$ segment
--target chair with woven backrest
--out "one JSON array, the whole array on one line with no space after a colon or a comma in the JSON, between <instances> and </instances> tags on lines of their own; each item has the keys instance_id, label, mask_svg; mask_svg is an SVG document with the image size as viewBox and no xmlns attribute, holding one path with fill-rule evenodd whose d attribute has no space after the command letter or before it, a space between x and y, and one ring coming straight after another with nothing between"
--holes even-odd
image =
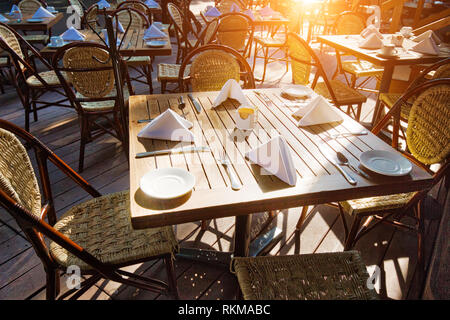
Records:
<instances>
[{"instance_id":1,"label":"chair with woven backrest","mask_svg":"<svg viewBox=\"0 0 450 320\"><path fill-rule=\"evenodd\" d=\"M239 13L232 12L224 14L219 17L219 25L217 33L217 39L219 44L225 45L230 47L242 53L243 57L248 57L250 54L250 45L253 41L254 25L251 19L246 15Z\"/></svg>"},{"instance_id":2,"label":"chair with woven backrest","mask_svg":"<svg viewBox=\"0 0 450 320\"><path fill-rule=\"evenodd\" d=\"M153 19L150 10L147 5L143 2L134 0L129 0L118 4L117 9L126 8L133 8L144 14L150 23L152 23Z\"/></svg>"},{"instance_id":3,"label":"chair with woven backrest","mask_svg":"<svg viewBox=\"0 0 450 320\"><path fill-rule=\"evenodd\" d=\"M129 93L126 87L122 98L118 96L116 88L116 80L114 74L113 67L107 47L93 42L75 42L59 48L53 58L53 66L73 107L78 113L81 130L79 165L79 171L83 171L85 145L104 133L108 133L122 142L123 151L128 160L128 151L126 143L127 139L127 129L123 127L121 120L125 111L120 109L120 103L119 99L123 99L123 103L127 105ZM105 126L105 121L109 124L110 128ZM64 79L63 74L68 76Z\"/></svg>"},{"instance_id":4,"label":"chair with woven backrest","mask_svg":"<svg viewBox=\"0 0 450 320\"><path fill-rule=\"evenodd\" d=\"M423 83L428 79L449 78L450 76L450 58L446 58L426 68L420 73L418 77L411 82L406 90L407 91ZM415 97L412 97L406 101L400 109L400 113L394 117L393 126L393 135L392 139L397 149L400 132L404 134L403 129L400 125L400 121L407 122L412 105L414 101ZM376 116L375 114L375 119L381 120L381 114L384 108L391 109L395 103L403 95L399 93L379 93L380 107Z\"/></svg>"},{"instance_id":5,"label":"chair with woven backrest","mask_svg":"<svg viewBox=\"0 0 450 320\"><path fill-rule=\"evenodd\" d=\"M377 135L381 130L401 109L406 101L414 97L408 118L408 127L406 133L406 139L408 152L402 152L407 158L433 175L433 185L437 184L442 178L450 174L450 83L450 77L426 82L409 90L397 101L382 120L371 131ZM390 223L397 227L418 232L418 262L421 267L420 271L423 271L423 254L424 220L421 203L429 190L424 191L389 195L344 201L340 203L340 213L345 226L346 226L344 214L347 213L355 217L350 231L346 233L345 250L351 249L357 241L380 223ZM416 227L401 223L400 219L412 211L416 222ZM437 171L431 171L430 166L439 164Z\"/></svg>"},{"instance_id":6,"label":"chair with woven backrest","mask_svg":"<svg viewBox=\"0 0 450 320\"><path fill-rule=\"evenodd\" d=\"M379 298L374 289L368 289L367 282L369 275L360 255L356 250L346 252L278 256L254 257L237 257L232 260L231 271L236 274L244 300L374 300Z\"/></svg>"},{"instance_id":7,"label":"chair with woven backrest","mask_svg":"<svg viewBox=\"0 0 450 320\"><path fill-rule=\"evenodd\" d=\"M9 68L13 72L10 77L25 110L25 129L29 132L30 125L29 116L32 111L34 116L34 121L38 120L38 110L51 106L70 107L70 104L66 104L67 98L63 90L60 82L53 69L50 65L31 44L24 40L22 36L6 24L0 23L0 47L8 53L11 61L14 68ZM35 68L35 64L29 56L28 52L32 53L34 59L38 59L42 67L46 71L39 71ZM57 93L58 100L49 101L44 95L49 92Z\"/></svg>"},{"instance_id":8,"label":"chair with woven backrest","mask_svg":"<svg viewBox=\"0 0 450 320\"><path fill-rule=\"evenodd\" d=\"M180 63L184 58L189 50L196 44L190 39L188 37L191 30L184 30L191 27L191 25L185 26L184 20L184 16L181 10L178 6L173 3L169 2L167 5L167 9L169 14L170 21L174 28L177 42L177 49L176 64Z\"/></svg>"},{"instance_id":9,"label":"chair with woven backrest","mask_svg":"<svg viewBox=\"0 0 450 320\"><path fill-rule=\"evenodd\" d=\"M337 80L329 80L317 56L308 44L301 38L297 34L289 33L287 42L290 61L291 59L292 75L294 84L309 85L312 66L316 68L316 73L311 85L312 89L316 92L332 102L335 106L339 108L347 105L347 114L352 115L358 122L361 114L362 104L368 99L364 95ZM321 76L324 82L318 81ZM356 110L353 106L356 105Z\"/></svg>"},{"instance_id":10,"label":"chair with woven backrest","mask_svg":"<svg viewBox=\"0 0 450 320\"><path fill-rule=\"evenodd\" d=\"M369 62L358 59L342 60L342 54L336 49L337 68L335 73L331 79L335 79L339 74L343 74L346 81L349 86L361 90L372 92L375 91L372 89L368 89L364 87L372 78L381 79L384 70L382 67L376 66ZM333 28L336 35L355 35L360 34L365 27L365 23L362 16L356 13L350 12L343 12L337 17ZM362 77L366 78L357 85L356 83L357 79ZM351 77L350 81L347 77L347 73Z\"/></svg>"},{"instance_id":11,"label":"chair with woven backrest","mask_svg":"<svg viewBox=\"0 0 450 320\"><path fill-rule=\"evenodd\" d=\"M41 6L46 7L47 5L45 1L37 0L23 0L18 2L18 6L22 13L22 14L31 15L35 13ZM28 34L25 30L24 33L23 38L30 43L46 45L49 41L49 35L44 32L44 34Z\"/></svg>"},{"instance_id":12,"label":"chair with woven backrest","mask_svg":"<svg viewBox=\"0 0 450 320\"><path fill-rule=\"evenodd\" d=\"M102 278L123 284L155 292L171 293L178 297L172 259L178 245L171 226L137 231L132 228L129 210L130 191L124 191L103 196L35 137L11 123L0 119L0 204L13 216L41 260L46 273L46 297L51 300L56 299L60 291L59 280L59 272L68 272L68 267L78 266L83 276L92 275L88 279L82 282L80 288L67 291L57 298L78 298L88 289ZM72 207L57 219L48 169L48 162L53 164L94 198ZM168 284L162 281L139 276L119 269L124 267L159 258L163 259L166 265ZM40 193L38 181L26 150L17 137L25 140L35 153L42 190Z\"/></svg>"},{"instance_id":13,"label":"chair with woven backrest","mask_svg":"<svg viewBox=\"0 0 450 320\"><path fill-rule=\"evenodd\" d=\"M221 90L222 86L230 79L235 79L238 83L242 82L241 88L255 88L255 83L252 71L246 60L236 51L229 47L214 44L210 44L196 49L189 54L183 62L180 68L179 74L183 75L188 65L191 64L188 83L192 86L192 91L216 91ZM182 88L181 92L187 91L186 81L181 75L179 78L179 87Z\"/></svg>"},{"instance_id":14,"label":"chair with woven backrest","mask_svg":"<svg viewBox=\"0 0 450 320\"><path fill-rule=\"evenodd\" d=\"M162 63L158 64L157 77L158 81L161 82L161 93L164 93L166 90L167 83L179 83L179 73L181 65L179 64L172 64ZM215 38L218 28L219 23L217 19L214 19L207 24L199 36L199 39L193 49L205 45L210 44ZM185 70L184 79L186 80L189 78L190 66L189 64Z\"/></svg>"},{"instance_id":15,"label":"chair with woven backrest","mask_svg":"<svg viewBox=\"0 0 450 320\"><path fill-rule=\"evenodd\" d=\"M89 7L86 11L83 11L83 15L81 18L81 24L82 28L87 29L91 29L98 30L100 26L99 19L99 8L97 4L93 4L93 5Z\"/></svg>"},{"instance_id":16,"label":"chair with woven backrest","mask_svg":"<svg viewBox=\"0 0 450 320\"><path fill-rule=\"evenodd\" d=\"M220 0L222 1L218 1L215 5L218 10L223 14L230 13L232 8L233 4L239 7L240 10L245 9L245 5L239 0Z\"/></svg>"}]
</instances>

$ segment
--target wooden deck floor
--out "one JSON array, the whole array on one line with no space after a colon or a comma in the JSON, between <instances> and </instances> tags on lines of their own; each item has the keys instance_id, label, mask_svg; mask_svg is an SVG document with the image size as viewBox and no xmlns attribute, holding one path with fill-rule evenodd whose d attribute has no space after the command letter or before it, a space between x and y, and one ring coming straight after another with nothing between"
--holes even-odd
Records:
<instances>
[{"instance_id":1,"label":"wooden deck floor","mask_svg":"<svg viewBox=\"0 0 450 320\"><path fill-rule=\"evenodd\" d=\"M388 226L382 226L358 243L356 249L360 250L370 274L377 265L382 269L380 281L375 285L382 299L415 299L420 297L421 285L415 280L416 262L416 238L414 234L395 230ZM13 219L4 210L0 208L0 299L45 299L45 274L41 262ZM283 230L282 240L272 248L269 255L282 255L298 253L333 252L343 250L343 227L335 209L325 206L310 208L308 217L301 232L294 232L300 213L301 207L281 211L272 223ZM128 165L119 142L106 135L86 147L85 168L82 176L102 193L121 191L129 187ZM228 269L178 258L175 262L180 295L182 299L234 299L238 283ZM52 107L39 111L39 121L31 123L31 132L71 166L77 167L80 135L76 113L71 110ZM182 246L196 247L227 251L233 248L234 218L224 218L211 221L207 230L201 232L199 223L191 223L175 226L176 234ZM90 198L51 164L50 173L58 215L64 213L68 208ZM171 298L107 281L101 281L83 295L81 299L164 299ZM23 107L12 88L7 88L7 93L0 96L0 118L24 125ZM165 278L164 264L157 262L140 264L127 269L136 273ZM268 72L269 78L263 86L274 86L291 81L290 72L283 74L285 68L273 63ZM427 259L430 252L439 223L440 213L430 209L427 213ZM363 121L370 121L373 109L373 94L364 107ZM334 72L334 56L323 54L322 58L330 67L326 69ZM432 194L442 203L446 200L447 191L438 192L436 188ZM147 94L147 87L139 85L135 87L138 94ZM165 61L173 62L175 57L156 58L155 64ZM155 92L159 92L159 84L154 79ZM65 287L64 275L61 282L63 292ZM259 64L256 73L261 72ZM262 213L254 216L262 218Z\"/></svg>"}]
</instances>

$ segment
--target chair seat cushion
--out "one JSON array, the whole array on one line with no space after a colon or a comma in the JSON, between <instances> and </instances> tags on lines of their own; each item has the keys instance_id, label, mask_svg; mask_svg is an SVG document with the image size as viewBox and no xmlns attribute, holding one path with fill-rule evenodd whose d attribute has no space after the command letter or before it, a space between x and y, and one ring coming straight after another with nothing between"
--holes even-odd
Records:
<instances>
[{"instance_id":1,"label":"chair seat cushion","mask_svg":"<svg viewBox=\"0 0 450 320\"><path fill-rule=\"evenodd\" d=\"M104 263L116 265L165 254L172 254L177 248L177 242L171 226L166 227L138 230L134 230L131 225L130 214L129 191L124 191L93 199L75 206L65 213L53 227L79 245L88 252ZM77 265L82 270L92 270L92 267L69 252L54 242L50 243L50 253L59 264L63 266Z\"/></svg>"},{"instance_id":2,"label":"chair seat cushion","mask_svg":"<svg viewBox=\"0 0 450 320\"><path fill-rule=\"evenodd\" d=\"M361 60L349 60L345 61L342 61L342 69L346 72L356 75L357 77L361 77L380 76L380 78L383 73L384 69L380 67L378 67L367 61Z\"/></svg>"},{"instance_id":3,"label":"chair seat cushion","mask_svg":"<svg viewBox=\"0 0 450 320\"><path fill-rule=\"evenodd\" d=\"M233 258L232 267L236 274L244 299L249 300L339 300L345 299L350 300L370 300L377 299L376 291L367 288L366 282L368 278L366 267L357 251L348 251L346 252L309 254L299 255L273 256L238 258Z\"/></svg>"},{"instance_id":4,"label":"chair seat cushion","mask_svg":"<svg viewBox=\"0 0 450 320\"><path fill-rule=\"evenodd\" d=\"M144 65L151 65L151 58L148 56L134 56L130 57L124 57L124 61L125 60L127 65L130 66L136 66L136 67Z\"/></svg>"},{"instance_id":5,"label":"chair seat cushion","mask_svg":"<svg viewBox=\"0 0 450 320\"><path fill-rule=\"evenodd\" d=\"M335 95L339 105L344 105L357 104L366 102L367 97L356 90L351 88L338 80L331 80L330 84ZM325 82L318 82L315 86L314 91L319 94L330 100L331 100L331 96L326 86Z\"/></svg>"},{"instance_id":6,"label":"chair seat cushion","mask_svg":"<svg viewBox=\"0 0 450 320\"><path fill-rule=\"evenodd\" d=\"M379 98L382 103L387 107L391 109L397 100L399 100L402 95L403 94L397 93L380 93ZM409 99L408 102L403 104L401 108L401 118L406 119L408 119L412 105L414 99Z\"/></svg>"},{"instance_id":7,"label":"chair seat cushion","mask_svg":"<svg viewBox=\"0 0 450 320\"><path fill-rule=\"evenodd\" d=\"M344 210L351 215L357 214L372 213L376 213L382 211L400 208L409 202L414 195L415 191L411 193L405 193L383 196L371 197L351 200L340 202Z\"/></svg>"},{"instance_id":8,"label":"chair seat cushion","mask_svg":"<svg viewBox=\"0 0 450 320\"><path fill-rule=\"evenodd\" d=\"M275 37L273 38L269 36L268 37L258 36L254 36L254 41L262 46L267 47L281 47L286 46L286 39L283 37Z\"/></svg>"},{"instance_id":9,"label":"chair seat cushion","mask_svg":"<svg viewBox=\"0 0 450 320\"><path fill-rule=\"evenodd\" d=\"M32 35L24 35L23 38L27 41L31 43L38 43L47 44L49 41L49 37L48 35L38 34L34 34Z\"/></svg>"},{"instance_id":10,"label":"chair seat cushion","mask_svg":"<svg viewBox=\"0 0 450 320\"><path fill-rule=\"evenodd\" d=\"M179 70L180 70L181 65L177 64L169 64L161 63L163 64L158 64L158 70L157 75L158 81L170 81L174 82L178 81ZM184 74L184 79L185 79L189 78L190 70L191 65L186 65L186 66Z\"/></svg>"},{"instance_id":11,"label":"chair seat cushion","mask_svg":"<svg viewBox=\"0 0 450 320\"><path fill-rule=\"evenodd\" d=\"M54 71L50 70L52 71L48 71L40 72L39 75L48 85L53 86L59 86L61 85L59 79ZM26 81L29 86L34 87L44 87L44 86L40 80L34 75L29 77Z\"/></svg>"},{"instance_id":12,"label":"chair seat cushion","mask_svg":"<svg viewBox=\"0 0 450 320\"><path fill-rule=\"evenodd\" d=\"M115 104L115 100L111 98L111 100L100 101L86 102L80 102L81 107L86 111L91 112L105 111L104 112L110 111L114 108ZM129 92L127 88L124 88L124 99L126 103L129 99ZM114 87L113 90L105 97L115 97L116 95L116 90ZM76 97L79 99L84 97L81 94L77 93Z\"/></svg>"}]
</instances>

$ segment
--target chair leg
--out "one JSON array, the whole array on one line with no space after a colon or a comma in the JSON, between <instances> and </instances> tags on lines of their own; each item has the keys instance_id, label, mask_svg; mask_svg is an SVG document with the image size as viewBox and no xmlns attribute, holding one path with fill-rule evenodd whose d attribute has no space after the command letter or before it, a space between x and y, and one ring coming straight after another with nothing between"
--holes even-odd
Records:
<instances>
[{"instance_id":1,"label":"chair leg","mask_svg":"<svg viewBox=\"0 0 450 320\"><path fill-rule=\"evenodd\" d=\"M161 91L162 95L164 92L165 94L166 88L167 81L165 80L161 80Z\"/></svg>"},{"instance_id":2,"label":"chair leg","mask_svg":"<svg viewBox=\"0 0 450 320\"><path fill-rule=\"evenodd\" d=\"M354 242L353 244L356 235L359 229L361 221L361 216L357 215L356 215L353 222L351 229L347 238L345 242L344 251L350 250L354 246Z\"/></svg>"},{"instance_id":3,"label":"chair leg","mask_svg":"<svg viewBox=\"0 0 450 320\"><path fill-rule=\"evenodd\" d=\"M261 83L263 83L265 79L266 69L268 62L269 57L268 56L269 52L269 48L267 47L266 46L264 53L264 64L263 73L261 81Z\"/></svg>"},{"instance_id":4,"label":"chair leg","mask_svg":"<svg viewBox=\"0 0 450 320\"><path fill-rule=\"evenodd\" d=\"M210 220L202 220L201 223L201 231L206 231L208 227Z\"/></svg>"},{"instance_id":5,"label":"chair leg","mask_svg":"<svg viewBox=\"0 0 450 320\"><path fill-rule=\"evenodd\" d=\"M424 219L422 209L422 201L418 201L420 202L417 205L416 211L416 215L418 222L418 241L417 264L419 280L422 282L424 279L425 272L424 253Z\"/></svg>"},{"instance_id":6,"label":"chair leg","mask_svg":"<svg viewBox=\"0 0 450 320\"><path fill-rule=\"evenodd\" d=\"M59 271L55 269L51 268L49 268L46 272L46 299L49 300L55 300L59 293L60 289L60 284Z\"/></svg>"},{"instance_id":7,"label":"chair leg","mask_svg":"<svg viewBox=\"0 0 450 320\"><path fill-rule=\"evenodd\" d=\"M301 215L296 226L296 230L300 230L303 225L304 222L306 218L307 212L309 207L307 206L303 206L302 210Z\"/></svg>"},{"instance_id":8,"label":"chair leg","mask_svg":"<svg viewBox=\"0 0 450 320\"><path fill-rule=\"evenodd\" d=\"M153 94L152 76L151 73L151 65L149 66L144 66L143 68L145 72L147 80L147 81L149 88L150 94Z\"/></svg>"},{"instance_id":9,"label":"chair leg","mask_svg":"<svg viewBox=\"0 0 450 320\"><path fill-rule=\"evenodd\" d=\"M175 273L173 261L171 256L169 256L164 259L167 273L169 287L169 291L174 294L175 297L178 301L179 297L177 286L176 274Z\"/></svg>"},{"instance_id":10,"label":"chair leg","mask_svg":"<svg viewBox=\"0 0 450 320\"><path fill-rule=\"evenodd\" d=\"M78 170L80 173L83 171L84 165L85 144L89 141L89 131L88 120L83 117L81 119L81 132L80 147L79 162L79 166Z\"/></svg>"},{"instance_id":11,"label":"chair leg","mask_svg":"<svg viewBox=\"0 0 450 320\"><path fill-rule=\"evenodd\" d=\"M362 103L361 103L357 105L357 108L356 117L355 117L358 122L360 121L360 118L362 110Z\"/></svg>"}]
</instances>

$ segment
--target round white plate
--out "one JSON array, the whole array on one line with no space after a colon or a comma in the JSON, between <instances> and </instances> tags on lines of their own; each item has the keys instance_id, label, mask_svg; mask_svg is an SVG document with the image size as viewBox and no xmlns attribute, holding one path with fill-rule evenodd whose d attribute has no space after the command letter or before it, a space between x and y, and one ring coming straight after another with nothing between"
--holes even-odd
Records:
<instances>
[{"instance_id":1,"label":"round white plate","mask_svg":"<svg viewBox=\"0 0 450 320\"><path fill-rule=\"evenodd\" d=\"M146 45L150 47L162 47L166 45L167 41L165 40L154 40L146 42Z\"/></svg>"},{"instance_id":2,"label":"round white plate","mask_svg":"<svg viewBox=\"0 0 450 320\"><path fill-rule=\"evenodd\" d=\"M309 88L305 86L299 85L286 85L281 88L281 89L283 93L291 97L296 98L303 98L305 99L311 97L312 93L313 93L312 89Z\"/></svg>"},{"instance_id":3,"label":"round white plate","mask_svg":"<svg viewBox=\"0 0 450 320\"><path fill-rule=\"evenodd\" d=\"M178 168L160 168L152 171L144 175L140 180L140 188L145 194L153 198L160 199L173 199L182 196L191 191L195 184L195 177L186 170Z\"/></svg>"},{"instance_id":4,"label":"round white plate","mask_svg":"<svg viewBox=\"0 0 450 320\"><path fill-rule=\"evenodd\" d=\"M402 176L406 175L410 173L412 169L412 165L410 161L397 152L393 152L381 150L370 150L362 153L360 157L360 163L365 167L370 170L379 174L390 176Z\"/></svg>"}]
</instances>

